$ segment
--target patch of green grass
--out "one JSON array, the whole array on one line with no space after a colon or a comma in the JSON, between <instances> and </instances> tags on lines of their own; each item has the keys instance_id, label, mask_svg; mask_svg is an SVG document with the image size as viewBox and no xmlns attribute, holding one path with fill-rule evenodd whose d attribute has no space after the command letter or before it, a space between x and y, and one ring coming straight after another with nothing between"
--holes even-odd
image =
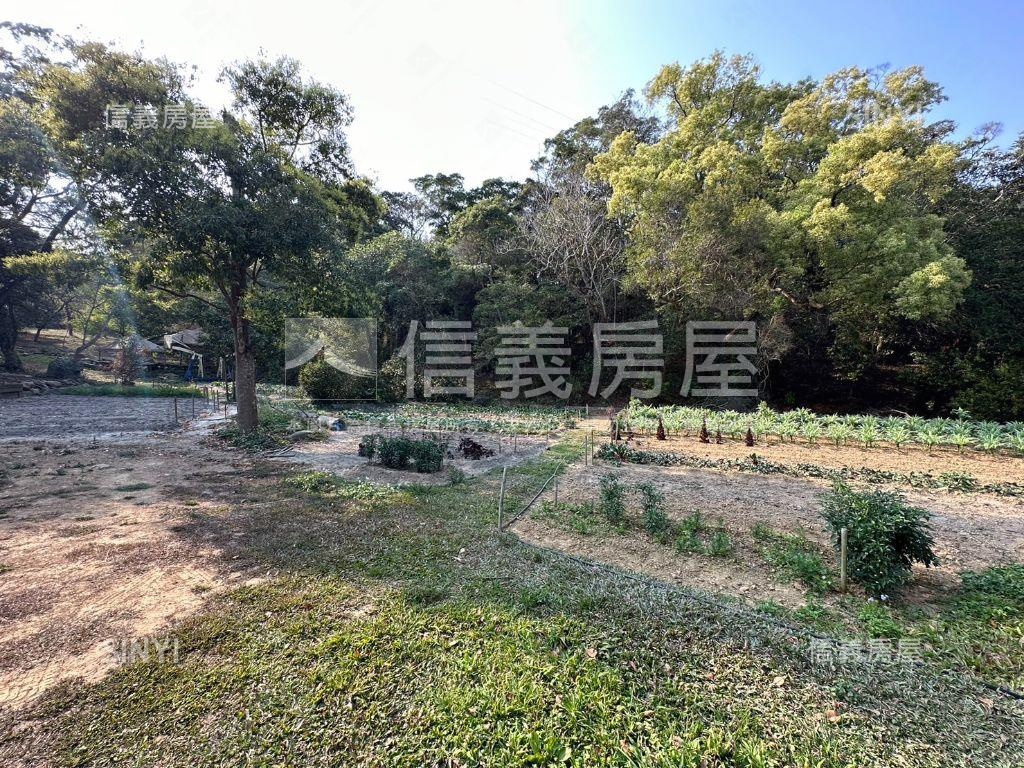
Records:
<instances>
[{"instance_id":1,"label":"patch of green grass","mask_svg":"<svg viewBox=\"0 0 1024 768\"><path fill-rule=\"evenodd\" d=\"M812 542L799 535L777 532L762 523L756 523L751 530L752 537L760 544L760 551L765 560L782 574L786 579L799 581L814 594L823 594L833 588L834 581L832 571L824 564L820 548Z\"/></svg>"},{"instance_id":2,"label":"patch of green grass","mask_svg":"<svg viewBox=\"0 0 1024 768\"><path fill-rule=\"evenodd\" d=\"M495 529L496 478L491 473L467 487L424 487L369 513L322 476L263 481L264 504L247 533L245 558L260 568L286 574L213 598L208 610L178 624L179 662L143 661L119 668L97 685L67 684L30 712L34 729L0 728L0 748L48 735L52 762L65 765L315 765L341 761L351 765L782 766L915 766L989 764L996 753L1011 763L1022 756L1015 722L1006 713L987 714L975 702L976 690L960 679L898 669L885 681L842 669L838 679L809 667L803 641L774 625L684 593L527 546ZM508 473L510 509L516 509L579 447L568 441ZM836 701L835 688L865 704L847 708ZM842 714L833 721L822 714L838 708ZM344 514L324 514L332 503Z\"/></svg>"},{"instance_id":3,"label":"patch of green grass","mask_svg":"<svg viewBox=\"0 0 1024 768\"><path fill-rule=\"evenodd\" d=\"M152 485L145 482L139 482L137 483L127 484L114 487L113 490L117 492L132 492L150 489Z\"/></svg>"},{"instance_id":4,"label":"patch of green grass","mask_svg":"<svg viewBox=\"0 0 1024 768\"><path fill-rule=\"evenodd\" d=\"M140 382L133 386L125 386L113 384L93 384L70 386L55 391L59 394L93 396L144 397L178 397L183 398L202 397L202 391L194 386L163 383L150 383Z\"/></svg>"},{"instance_id":5,"label":"patch of green grass","mask_svg":"<svg viewBox=\"0 0 1024 768\"><path fill-rule=\"evenodd\" d=\"M548 500L544 500L531 513L534 518L543 521L548 522L564 530L568 530L585 536L594 535L608 535L618 533L622 531L621 525L616 525L610 522L603 516L597 513L593 504L588 502L582 503L555 502Z\"/></svg>"}]
</instances>

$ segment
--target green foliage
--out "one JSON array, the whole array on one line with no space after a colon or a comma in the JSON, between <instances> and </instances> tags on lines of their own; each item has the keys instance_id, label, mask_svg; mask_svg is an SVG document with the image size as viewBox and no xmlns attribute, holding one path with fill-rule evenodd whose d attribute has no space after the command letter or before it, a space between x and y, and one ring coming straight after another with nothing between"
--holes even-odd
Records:
<instances>
[{"instance_id":1,"label":"green foliage","mask_svg":"<svg viewBox=\"0 0 1024 768\"><path fill-rule=\"evenodd\" d=\"M126 386L110 384L88 384L61 388L57 393L64 395L126 397L157 397L202 398L203 392L194 386L163 383L154 383L140 382L132 386Z\"/></svg>"},{"instance_id":2,"label":"green foliage","mask_svg":"<svg viewBox=\"0 0 1024 768\"><path fill-rule=\"evenodd\" d=\"M823 594L833 587L832 571L824 565L820 550L816 545L799 535L776 532L764 523L758 522L751 528L751 535L760 544L762 555L769 564L779 569L786 578L799 581L814 594Z\"/></svg>"},{"instance_id":3,"label":"green foliage","mask_svg":"<svg viewBox=\"0 0 1024 768\"><path fill-rule=\"evenodd\" d=\"M429 438L414 439L403 436L390 436L377 434L365 436L360 442L358 453L371 461L376 457L383 466L393 469L405 470L411 465L418 473L430 473L439 472L442 468L444 457L444 445L437 440Z\"/></svg>"},{"instance_id":4,"label":"green foliage","mask_svg":"<svg viewBox=\"0 0 1024 768\"><path fill-rule=\"evenodd\" d=\"M46 370L46 378L51 379L67 379L78 378L81 373L81 365L70 357L58 357L50 361Z\"/></svg>"},{"instance_id":5,"label":"green foliage","mask_svg":"<svg viewBox=\"0 0 1024 768\"><path fill-rule=\"evenodd\" d=\"M894 595L910 578L912 565L916 562L929 566L938 565L928 524L930 514L925 510L908 506L899 494L881 491L858 493L838 482L831 492L823 498L822 515L829 527L838 549L841 528L846 528L848 539L848 572L851 580L862 585L873 596Z\"/></svg>"},{"instance_id":6,"label":"green foliage","mask_svg":"<svg viewBox=\"0 0 1024 768\"><path fill-rule=\"evenodd\" d=\"M651 483L641 483L637 488L641 496L644 526L651 535L657 537L664 536L669 526L669 521L663 507L664 495Z\"/></svg>"},{"instance_id":7,"label":"green foliage","mask_svg":"<svg viewBox=\"0 0 1024 768\"><path fill-rule=\"evenodd\" d=\"M882 602L868 601L860 610L857 615L858 620L865 631L871 637L897 639L903 635L903 630L900 624L893 615L892 609L887 606Z\"/></svg>"},{"instance_id":8,"label":"green foliage","mask_svg":"<svg viewBox=\"0 0 1024 768\"><path fill-rule=\"evenodd\" d=\"M625 492L620 480L614 475L609 474L603 476L600 481L600 512L608 521L614 524L620 524L625 520L626 508L624 500Z\"/></svg>"},{"instance_id":9,"label":"green foliage","mask_svg":"<svg viewBox=\"0 0 1024 768\"><path fill-rule=\"evenodd\" d=\"M733 552L733 542L727 531L719 529L713 534L708 545L708 553L713 556L722 557L727 556Z\"/></svg>"},{"instance_id":10,"label":"green foliage","mask_svg":"<svg viewBox=\"0 0 1024 768\"><path fill-rule=\"evenodd\" d=\"M678 552L685 554L690 553L705 553L705 547L701 537L707 530L707 526L699 510L694 510L689 516L682 521L678 527L675 545Z\"/></svg>"},{"instance_id":11,"label":"green foliage","mask_svg":"<svg viewBox=\"0 0 1024 768\"><path fill-rule=\"evenodd\" d=\"M299 374L299 382L306 396L312 401L336 401L373 398L373 381L348 374L336 368L320 358L311 361L303 366Z\"/></svg>"},{"instance_id":12,"label":"green foliage","mask_svg":"<svg viewBox=\"0 0 1024 768\"><path fill-rule=\"evenodd\" d=\"M591 173L611 186L610 212L630 217L629 278L656 301L676 310L728 316L729 308L742 305L751 316L776 319L790 308L779 300L780 291L801 307L814 307L840 340L832 355L836 363L855 367L877 353L871 342L881 330L901 318L945 318L961 300L971 273L947 244L937 206L953 180L958 149L913 118L942 100L941 90L914 67L884 75L849 67L814 83L764 83L752 58L716 53L685 68L677 64L664 66L647 88L648 98L669 112L668 131L657 141L642 143L627 131L592 162ZM826 343L826 336L807 327L801 341L808 346ZM866 105L886 117L865 117Z\"/></svg>"}]
</instances>

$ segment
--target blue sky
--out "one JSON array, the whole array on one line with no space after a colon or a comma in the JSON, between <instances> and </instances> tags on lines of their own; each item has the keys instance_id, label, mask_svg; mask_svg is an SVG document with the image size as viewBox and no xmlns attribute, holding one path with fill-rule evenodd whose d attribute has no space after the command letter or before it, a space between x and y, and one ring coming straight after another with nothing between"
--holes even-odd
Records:
<instances>
[{"instance_id":1,"label":"blue sky","mask_svg":"<svg viewBox=\"0 0 1024 768\"><path fill-rule=\"evenodd\" d=\"M388 189L408 188L408 178L435 171L460 171L472 184L490 176L525 177L545 138L616 98L626 87L642 88L664 62L690 62L720 48L729 53L751 53L761 62L766 78L789 81L806 76L819 77L842 67L923 64L929 77L942 83L949 99L935 114L957 120L963 135L991 120L1005 124L1004 144L1024 129L1024 106L1020 84L1024 74L1024 3L996 2L881 3L713 2L534 0L501 3L473 1L336 0L330 3L227 0L184 0L171 4L42 0L19 7L14 19L36 23L131 47L198 66L197 94L215 106L227 98L216 74L225 64L260 52L297 56L312 74L350 94L357 115L349 134L357 168Z\"/></svg>"}]
</instances>

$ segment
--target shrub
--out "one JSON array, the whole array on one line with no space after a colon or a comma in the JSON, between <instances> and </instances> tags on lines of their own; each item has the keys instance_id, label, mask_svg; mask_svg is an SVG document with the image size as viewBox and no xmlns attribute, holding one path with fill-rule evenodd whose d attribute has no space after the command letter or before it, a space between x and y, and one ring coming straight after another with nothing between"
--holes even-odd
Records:
<instances>
[{"instance_id":1,"label":"shrub","mask_svg":"<svg viewBox=\"0 0 1024 768\"><path fill-rule=\"evenodd\" d=\"M46 374L46 379L66 379L79 378L81 371L81 365L70 357L58 357L50 361L47 367Z\"/></svg>"},{"instance_id":2,"label":"shrub","mask_svg":"<svg viewBox=\"0 0 1024 768\"><path fill-rule=\"evenodd\" d=\"M402 437L381 437L378 447L378 454L382 465L394 469L405 469L412 455L412 440Z\"/></svg>"},{"instance_id":3,"label":"shrub","mask_svg":"<svg viewBox=\"0 0 1024 768\"><path fill-rule=\"evenodd\" d=\"M704 545L699 535L707 529L700 512L696 510L681 523L676 541L676 549L681 553L704 553Z\"/></svg>"},{"instance_id":4,"label":"shrub","mask_svg":"<svg viewBox=\"0 0 1024 768\"><path fill-rule=\"evenodd\" d=\"M709 555L721 557L729 555L733 549L733 544L731 539L727 532L723 530L718 530L712 537L709 543L708 549Z\"/></svg>"},{"instance_id":5,"label":"shrub","mask_svg":"<svg viewBox=\"0 0 1024 768\"><path fill-rule=\"evenodd\" d=\"M443 446L438 441L427 439L412 441L412 459L417 472L422 473L438 472L442 469L444 454Z\"/></svg>"},{"instance_id":6,"label":"shrub","mask_svg":"<svg viewBox=\"0 0 1024 768\"><path fill-rule=\"evenodd\" d=\"M378 374L378 396L381 401L391 403L402 402L406 397L406 372L407 360L403 357L393 357L380 366ZM416 383L422 385L422 376L418 374Z\"/></svg>"},{"instance_id":7,"label":"shrub","mask_svg":"<svg viewBox=\"0 0 1024 768\"><path fill-rule=\"evenodd\" d=\"M379 451L379 447L382 436L376 434L363 437L358 447L358 455L366 458L372 461Z\"/></svg>"},{"instance_id":8,"label":"shrub","mask_svg":"<svg viewBox=\"0 0 1024 768\"><path fill-rule=\"evenodd\" d=\"M374 385L372 380L345 374L322 359L315 359L304 366L299 374L299 382L304 392L311 400L326 401L373 399Z\"/></svg>"},{"instance_id":9,"label":"shrub","mask_svg":"<svg viewBox=\"0 0 1024 768\"><path fill-rule=\"evenodd\" d=\"M122 386L134 385L136 380L143 373L143 362L138 337L132 336L123 341L116 354L110 370Z\"/></svg>"},{"instance_id":10,"label":"shrub","mask_svg":"<svg viewBox=\"0 0 1024 768\"><path fill-rule=\"evenodd\" d=\"M930 515L926 510L908 506L902 496L897 493L878 491L858 493L838 482L832 491L823 498L822 514L838 548L841 528L847 528L847 551L848 573L852 581L861 584L873 596L892 595L910 579L912 563L919 562L929 567L938 564L928 523Z\"/></svg>"},{"instance_id":11,"label":"shrub","mask_svg":"<svg viewBox=\"0 0 1024 768\"><path fill-rule=\"evenodd\" d=\"M600 511L611 522L617 524L624 520L626 511L624 500L624 489L618 478L613 475L605 475L600 482Z\"/></svg>"},{"instance_id":12,"label":"shrub","mask_svg":"<svg viewBox=\"0 0 1024 768\"><path fill-rule=\"evenodd\" d=\"M380 463L387 468L405 470L411 463L417 472L428 473L441 471L443 465L444 449L442 444L432 439L413 439L401 436L390 437L378 434L365 436L360 443L357 453L372 461L375 456L379 458Z\"/></svg>"},{"instance_id":13,"label":"shrub","mask_svg":"<svg viewBox=\"0 0 1024 768\"><path fill-rule=\"evenodd\" d=\"M669 522L662 505L664 498L662 493L651 483L644 483L637 486L641 495L644 518L644 526L651 535L656 536L662 535L667 530Z\"/></svg>"}]
</instances>

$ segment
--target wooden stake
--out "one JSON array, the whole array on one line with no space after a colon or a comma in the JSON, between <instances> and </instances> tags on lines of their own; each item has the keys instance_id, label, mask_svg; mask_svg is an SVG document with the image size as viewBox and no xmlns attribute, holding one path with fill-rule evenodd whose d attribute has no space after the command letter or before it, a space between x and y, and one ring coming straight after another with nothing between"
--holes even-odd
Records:
<instances>
[{"instance_id":1,"label":"wooden stake","mask_svg":"<svg viewBox=\"0 0 1024 768\"><path fill-rule=\"evenodd\" d=\"M847 590L847 543L848 539L847 528L843 527L840 532L840 591L845 594Z\"/></svg>"},{"instance_id":2,"label":"wooden stake","mask_svg":"<svg viewBox=\"0 0 1024 768\"><path fill-rule=\"evenodd\" d=\"M498 514L498 530L501 531L503 527L503 503L505 492L507 470L507 466L503 467L502 478L499 497Z\"/></svg>"},{"instance_id":3,"label":"wooden stake","mask_svg":"<svg viewBox=\"0 0 1024 768\"><path fill-rule=\"evenodd\" d=\"M177 397L173 397L174 417L176 424L179 420L178 411L178 401Z\"/></svg>"}]
</instances>

